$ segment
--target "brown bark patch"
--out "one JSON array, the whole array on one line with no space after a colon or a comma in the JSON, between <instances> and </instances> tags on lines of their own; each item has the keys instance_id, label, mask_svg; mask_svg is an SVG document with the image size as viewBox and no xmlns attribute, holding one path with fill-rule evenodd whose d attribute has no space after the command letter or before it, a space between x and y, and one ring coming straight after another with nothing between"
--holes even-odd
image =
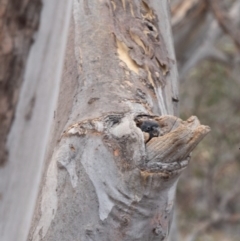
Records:
<instances>
[{"instance_id":1,"label":"brown bark patch","mask_svg":"<svg viewBox=\"0 0 240 241\"><path fill-rule=\"evenodd\" d=\"M169 71L170 67L170 63L163 38L159 28L157 16L154 11L146 1L141 1L141 4L137 4L133 1L126 0L124 1L116 1L112 0L109 6L111 17L113 20L113 25L112 30L115 36L118 55L121 61L123 61L130 70L137 74L141 72L145 72L145 76L147 76L147 80L152 87L156 87L158 82L163 87L166 83L166 79L165 77Z\"/></svg>"}]
</instances>

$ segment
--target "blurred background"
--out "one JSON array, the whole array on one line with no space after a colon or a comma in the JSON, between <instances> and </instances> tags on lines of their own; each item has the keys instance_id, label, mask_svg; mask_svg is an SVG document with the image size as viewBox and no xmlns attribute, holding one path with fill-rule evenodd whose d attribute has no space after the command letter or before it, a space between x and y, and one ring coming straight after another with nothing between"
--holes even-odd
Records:
<instances>
[{"instance_id":1,"label":"blurred background","mask_svg":"<svg viewBox=\"0 0 240 241\"><path fill-rule=\"evenodd\" d=\"M178 64L180 83L180 118L185 119L192 115L196 115L203 124L210 126L212 130L204 140L193 152L191 162L188 168L181 176L177 191L176 216L171 241L178 241L182 240L191 241L240 241L240 235L240 106L240 0L213 0L209 1L199 0L171 0L172 24L175 48Z\"/></svg>"}]
</instances>

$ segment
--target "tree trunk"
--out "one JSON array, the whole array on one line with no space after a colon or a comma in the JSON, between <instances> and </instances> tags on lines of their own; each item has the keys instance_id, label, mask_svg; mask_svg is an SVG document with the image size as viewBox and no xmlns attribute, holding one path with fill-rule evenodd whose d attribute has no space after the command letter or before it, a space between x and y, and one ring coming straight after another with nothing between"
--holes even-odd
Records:
<instances>
[{"instance_id":1,"label":"tree trunk","mask_svg":"<svg viewBox=\"0 0 240 241\"><path fill-rule=\"evenodd\" d=\"M3 165L7 159L7 150L5 146L8 133L12 123L19 94L20 89L22 82L24 69L30 47L34 39L34 34L38 27L40 11L41 11L41 0L26 1L20 0L16 1L10 0L1 0L0 3L0 137L0 165Z\"/></svg>"},{"instance_id":2,"label":"tree trunk","mask_svg":"<svg viewBox=\"0 0 240 241\"><path fill-rule=\"evenodd\" d=\"M177 73L171 35L167 1L103 1L83 2L74 1L74 13L69 36L62 87L70 86L71 90L60 95L55 120L55 129L47 157L51 156L38 202L29 240L165 240L168 236L172 215L175 189L179 175L186 166L192 149L208 131L208 128L200 125L196 118L191 118L186 123L173 116L164 116L177 114L178 94ZM150 133L143 133L139 127L147 121L157 122L161 129L159 136L149 141L143 138ZM69 112L69 116L62 121L62 114ZM65 101L73 103L64 106ZM55 142L58 136L59 142Z\"/></svg>"},{"instance_id":3,"label":"tree trunk","mask_svg":"<svg viewBox=\"0 0 240 241\"><path fill-rule=\"evenodd\" d=\"M5 121L0 120L0 156L4 151L6 146L8 150L8 159L0 169L0 241L25 241L27 238L36 201L48 139L54 111L57 100L67 37L69 18L70 20L71 5L71 1L48 0L44 1L40 19L40 24L37 33L34 37L34 43L29 51L35 29L31 29L31 25L36 27L38 17L40 13L39 1L22 1L8 1L8 6L6 11L6 15L1 16L3 21L5 31L0 33L5 38L10 31L13 40L7 40L5 44L13 43L12 51L8 52L5 57L3 52L0 56L1 66L1 74L3 86L0 93L1 109L4 115L10 118ZM20 20L26 24L18 26ZM7 142L6 135L11 128ZM21 87L21 80L23 76L23 83ZM14 116L14 120L12 123L12 116ZM15 104L17 104L15 113ZM7 19L3 18L8 15ZM19 21L19 14L21 17Z\"/></svg>"},{"instance_id":4,"label":"tree trunk","mask_svg":"<svg viewBox=\"0 0 240 241\"><path fill-rule=\"evenodd\" d=\"M178 87L176 63L173 48L168 6L168 1L144 0L79 1L75 0L73 6L73 17L71 21L61 87L46 156L46 164L31 230L27 239L52 241L59 240L103 240L167 240L172 218L176 185L180 174L188 165L190 152L207 133L209 128L201 125L195 116L183 121L173 115L178 114Z\"/></svg>"}]
</instances>

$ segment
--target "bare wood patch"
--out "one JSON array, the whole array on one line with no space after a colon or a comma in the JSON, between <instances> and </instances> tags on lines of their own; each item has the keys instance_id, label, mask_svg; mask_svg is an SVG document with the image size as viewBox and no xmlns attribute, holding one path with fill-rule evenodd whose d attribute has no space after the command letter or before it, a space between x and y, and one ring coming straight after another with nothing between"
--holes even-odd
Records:
<instances>
[{"instance_id":1,"label":"bare wood patch","mask_svg":"<svg viewBox=\"0 0 240 241\"><path fill-rule=\"evenodd\" d=\"M111 1L109 8L112 15L113 23L113 32L116 37L117 49L120 58L127 66L131 70L137 74L139 74L140 70L144 72L147 77L149 84L156 88L156 86L164 86L166 83L165 77L169 71L170 67L170 63L165 44L158 26L158 20L156 15L153 10L146 1L141 1L141 6L138 10L137 4L133 1L125 0L127 1Z\"/></svg>"}]
</instances>

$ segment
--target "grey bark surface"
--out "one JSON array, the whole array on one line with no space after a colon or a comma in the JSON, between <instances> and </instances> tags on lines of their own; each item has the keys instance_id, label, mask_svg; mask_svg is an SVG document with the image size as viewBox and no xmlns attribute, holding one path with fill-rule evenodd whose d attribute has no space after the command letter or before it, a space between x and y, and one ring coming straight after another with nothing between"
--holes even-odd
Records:
<instances>
[{"instance_id":1,"label":"grey bark surface","mask_svg":"<svg viewBox=\"0 0 240 241\"><path fill-rule=\"evenodd\" d=\"M168 1L120 1L116 0L106 1L76 1L73 5L73 17L69 34L62 85L52 131L52 136L46 157L46 167L30 233L29 240L45 240L49 241L78 240L84 241L91 240L167 240L172 218L176 185L180 174L189 162L189 154L196 145L208 132L209 128L201 125L195 116L184 122L176 117L178 110L178 80L169 19ZM146 142L143 131L138 127L138 123L146 120L156 121L160 127L160 135ZM69 113L68 118L61 116L65 113Z\"/></svg>"},{"instance_id":2,"label":"grey bark surface","mask_svg":"<svg viewBox=\"0 0 240 241\"><path fill-rule=\"evenodd\" d=\"M14 76L20 74L20 80L24 71L23 82L19 96L15 115L7 141L8 155L8 160L0 169L0 241L26 241L30 226L38 191L49 133L53 117L54 110L59 92L59 87L66 43L71 9L71 2L61 3L55 0L44 1L40 19L40 25L34 43L31 48L27 59L25 72L23 66L28 50L22 51L22 45L16 46L12 56L9 52L7 60L12 59L17 62L16 64L19 69L15 70L15 65L10 65L5 74L4 81L7 75L9 75L9 85L15 85L12 90L18 92L20 88L19 83L19 79L14 79ZM38 13L34 8L23 13L18 9L17 4L10 1L23 16L23 19L29 17L23 14L36 14L29 19L34 20ZM9 103L11 114L15 107ZM6 96L12 101L17 101L10 96ZM29 40L26 40L25 47L29 45ZM28 1L23 2L28 6ZM27 27L24 32L28 32ZM15 32L16 36L20 36ZM8 124L12 122L9 120Z\"/></svg>"},{"instance_id":3,"label":"grey bark surface","mask_svg":"<svg viewBox=\"0 0 240 241\"><path fill-rule=\"evenodd\" d=\"M31 44L34 42L34 35L38 27L41 8L41 0L35 0L31 1L21 0L17 1L9 0L1 0L0 3L0 166L4 164L7 160L7 154L6 141L14 116L20 90L23 78L24 71L27 58Z\"/></svg>"}]
</instances>

